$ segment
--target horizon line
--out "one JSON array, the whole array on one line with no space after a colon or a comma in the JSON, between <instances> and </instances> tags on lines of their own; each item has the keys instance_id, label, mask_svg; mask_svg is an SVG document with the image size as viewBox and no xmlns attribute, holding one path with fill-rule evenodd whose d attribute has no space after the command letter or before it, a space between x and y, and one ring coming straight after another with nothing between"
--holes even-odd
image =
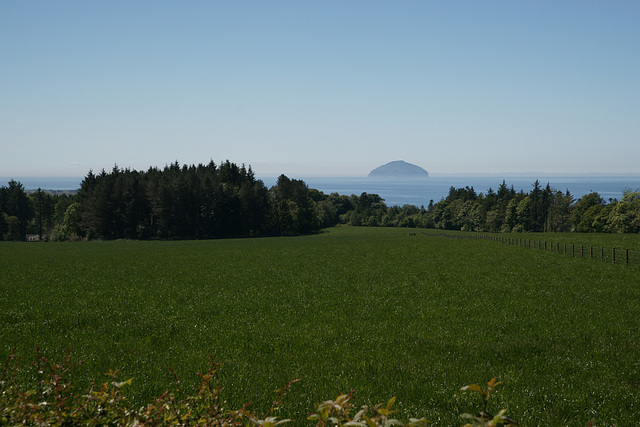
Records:
<instances>
[{"instance_id":1,"label":"horizon line","mask_svg":"<svg viewBox=\"0 0 640 427\"><path fill-rule=\"evenodd\" d=\"M454 176L467 177L492 176L518 176L533 177L538 176L549 177L572 176L640 176L640 171L636 172L601 172L597 171L583 172L560 172L538 171L517 172L511 171L505 171L501 172L428 172L428 176L420 176L421 179L427 179L430 177L450 177ZM310 178L393 178L391 177L370 177L365 174L350 174L302 173L275 173L271 172L267 173L256 173L254 170L254 174L257 178L264 177L279 177L280 175L291 176L302 176ZM0 175L0 180L39 179L84 179L89 173L82 175L63 175L53 174L49 175L39 174L14 174ZM145 172L145 170L130 169L140 172Z\"/></svg>"}]
</instances>

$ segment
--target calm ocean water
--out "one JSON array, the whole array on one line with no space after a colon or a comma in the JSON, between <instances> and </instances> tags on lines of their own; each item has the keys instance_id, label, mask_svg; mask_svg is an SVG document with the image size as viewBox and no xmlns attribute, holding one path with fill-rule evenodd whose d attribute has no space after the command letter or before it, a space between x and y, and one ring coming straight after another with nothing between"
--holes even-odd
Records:
<instances>
[{"instance_id":1,"label":"calm ocean water","mask_svg":"<svg viewBox=\"0 0 640 427\"><path fill-rule=\"evenodd\" d=\"M621 199L624 189L640 189L640 175L633 176L544 176L534 177L462 176L433 176L423 179L397 179L358 177L289 177L304 180L307 185L328 194L335 192L346 195L366 193L380 195L388 205L399 205L410 204L418 206L427 206L430 200L437 202L447 196L450 187L473 187L477 193L486 193L489 187L496 191L504 179L508 187L513 186L516 191L523 190L527 192L533 188L533 184L537 178L543 187L548 183L555 189L563 191L569 190L576 199L594 191L598 192L605 200L614 199ZM28 191L40 188L48 190L77 190L83 178L16 178ZM277 177L263 177L262 180L268 188L276 184ZM6 186L10 178L0 178L0 186Z\"/></svg>"},{"instance_id":2,"label":"calm ocean water","mask_svg":"<svg viewBox=\"0 0 640 427\"><path fill-rule=\"evenodd\" d=\"M610 199L621 199L625 188L640 189L640 175L634 176L579 176L513 177L479 176L431 176L421 179L353 178L336 178L318 177L300 178L291 176L290 178L303 179L308 186L322 191L327 194L336 193L349 195L354 194L359 195L363 192L377 194L382 197L387 205L401 205L408 204L427 207L431 199L436 203L448 195L451 186L457 188L469 186L474 188L477 193L486 193L490 187L496 192L503 179L508 187L513 186L516 191L523 190L528 193L533 187L534 182L537 178L543 188L549 183L552 188L565 192L569 190L576 200L586 194L596 191L606 200ZM276 183L276 178L263 178L266 187L270 187Z\"/></svg>"}]
</instances>

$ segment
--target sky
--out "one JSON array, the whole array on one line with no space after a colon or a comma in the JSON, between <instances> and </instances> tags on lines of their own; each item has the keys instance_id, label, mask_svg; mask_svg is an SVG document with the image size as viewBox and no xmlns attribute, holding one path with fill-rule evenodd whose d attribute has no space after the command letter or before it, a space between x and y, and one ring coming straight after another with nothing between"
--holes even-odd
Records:
<instances>
[{"instance_id":1,"label":"sky","mask_svg":"<svg viewBox=\"0 0 640 427\"><path fill-rule=\"evenodd\" d=\"M0 177L73 177L117 166L140 170L171 163L192 164L226 161L251 166L257 176L365 176L375 167L394 160L405 160L436 174L518 172L640 174L640 1L488 1L455 1L343 1L161 1L0 1Z\"/></svg>"}]
</instances>

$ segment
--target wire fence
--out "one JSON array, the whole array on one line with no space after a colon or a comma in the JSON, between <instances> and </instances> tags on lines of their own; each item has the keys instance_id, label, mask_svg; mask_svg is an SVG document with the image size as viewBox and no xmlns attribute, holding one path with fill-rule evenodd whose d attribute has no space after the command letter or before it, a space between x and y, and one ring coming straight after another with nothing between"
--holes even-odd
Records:
<instances>
[{"instance_id":1,"label":"wire fence","mask_svg":"<svg viewBox=\"0 0 640 427\"><path fill-rule=\"evenodd\" d=\"M431 233L423 232L424 235L444 237L458 239L487 240L509 245L535 249L561 254L566 256L586 258L609 263L623 265L640 265L640 251L636 251L620 248L580 244L554 242L541 239L532 239L481 233L470 235L459 235L444 233Z\"/></svg>"}]
</instances>

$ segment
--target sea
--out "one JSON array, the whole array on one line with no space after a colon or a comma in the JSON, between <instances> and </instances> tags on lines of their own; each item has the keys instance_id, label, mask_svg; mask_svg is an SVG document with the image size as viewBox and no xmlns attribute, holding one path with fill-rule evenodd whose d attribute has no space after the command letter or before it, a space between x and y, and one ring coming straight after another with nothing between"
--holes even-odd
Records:
<instances>
[{"instance_id":1,"label":"sea","mask_svg":"<svg viewBox=\"0 0 640 427\"><path fill-rule=\"evenodd\" d=\"M377 194L382 197L387 205L404 205L427 206L432 200L435 204L447 196L450 188L473 187L477 193L486 193L490 188L496 191L502 182L518 191L530 192L537 179L543 188L548 184L553 188L564 192L569 191L576 200L583 196L592 192L597 192L607 201L621 199L625 190L640 190L640 174L638 175L600 175L516 176L484 175L480 176L432 175L426 178L409 178L335 177L308 177L288 176L292 179L301 179L309 186L327 194L334 193L345 195ZM83 177L56 178L30 177L22 178L0 177L0 186L6 186L11 179L18 181L29 191L39 189L61 192L78 190ZM276 184L277 176L257 177L269 188Z\"/></svg>"},{"instance_id":2,"label":"sea","mask_svg":"<svg viewBox=\"0 0 640 427\"><path fill-rule=\"evenodd\" d=\"M569 191L576 200L589 193L597 192L607 201L622 198L624 191L630 189L635 191L640 189L640 175L626 176L507 176L435 176L431 175L427 178L396 178L350 177L346 178L316 177L302 178L309 187L317 189L327 194L334 193L349 195L353 194L360 195L364 192L381 196L387 205L404 205L427 206L432 200L435 204L447 196L451 187L460 188L473 187L477 194L486 193L490 188L495 192L504 181L508 188L513 187L517 192L521 190L528 192L532 190L537 179L543 189L548 183L554 190ZM277 178L262 179L267 187L275 185Z\"/></svg>"}]
</instances>

